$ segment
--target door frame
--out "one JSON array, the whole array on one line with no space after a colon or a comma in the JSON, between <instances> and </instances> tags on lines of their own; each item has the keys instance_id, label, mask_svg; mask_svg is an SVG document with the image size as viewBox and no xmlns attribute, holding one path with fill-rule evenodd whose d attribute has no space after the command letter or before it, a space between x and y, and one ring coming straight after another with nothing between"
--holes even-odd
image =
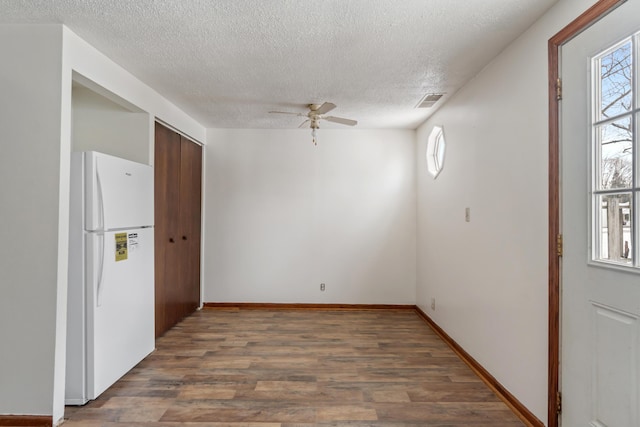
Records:
<instances>
[{"instance_id":1,"label":"door frame","mask_svg":"<svg viewBox=\"0 0 640 427\"><path fill-rule=\"evenodd\" d=\"M549 294L548 325L549 336L548 347L548 427L557 427L561 406L559 385L560 363L560 314L561 310L560 289L560 283L562 247L562 234L560 216L560 115L559 101L561 94L559 54L561 47L601 18L628 0L598 0L594 5L566 26L550 39L548 43L548 69L549 79L548 83L549 121L549 249L548 290Z\"/></svg>"}]
</instances>

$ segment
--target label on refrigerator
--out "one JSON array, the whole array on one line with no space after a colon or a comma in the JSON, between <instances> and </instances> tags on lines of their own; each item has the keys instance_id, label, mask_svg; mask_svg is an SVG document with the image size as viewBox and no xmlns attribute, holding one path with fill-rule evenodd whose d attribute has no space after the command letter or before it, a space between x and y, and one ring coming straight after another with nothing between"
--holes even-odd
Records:
<instances>
[{"instance_id":1,"label":"label on refrigerator","mask_svg":"<svg viewBox=\"0 0 640 427\"><path fill-rule=\"evenodd\" d=\"M127 233L115 233L115 262L129 259L128 258L128 248Z\"/></svg>"},{"instance_id":2,"label":"label on refrigerator","mask_svg":"<svg viewBox=\"0 0 640 427\"><path fill-rule=\"evenodd\" d=\"M128 250L133 253L138 247L138 233L129 233L128 238Z\"/></svg>"}]
</instances>

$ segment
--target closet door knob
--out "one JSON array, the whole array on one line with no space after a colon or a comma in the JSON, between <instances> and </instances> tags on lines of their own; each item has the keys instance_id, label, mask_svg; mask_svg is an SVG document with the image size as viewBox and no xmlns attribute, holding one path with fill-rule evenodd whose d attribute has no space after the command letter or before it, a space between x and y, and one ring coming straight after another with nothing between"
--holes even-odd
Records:
<instances>
[{"instance_id":1,"label":"closet door knob","mask_svg":"<svg viewBox=\"0 0 640 427\"><path fill-rule=\"evenodd\" d=\"M169 238L169 242L172 243L174 243L174 241L175 243L174 238Z\"/></svg>"},{"instance_id":2,"label":"closet door knob","mask_svg":"<svg viewBox=\"0 0 640 427\"><path fill-rule=\"evenodd\" d=\"M187 236L184 236L183 234L182 239L183 240L187 240Z\"/></svg>"}]
</instances>

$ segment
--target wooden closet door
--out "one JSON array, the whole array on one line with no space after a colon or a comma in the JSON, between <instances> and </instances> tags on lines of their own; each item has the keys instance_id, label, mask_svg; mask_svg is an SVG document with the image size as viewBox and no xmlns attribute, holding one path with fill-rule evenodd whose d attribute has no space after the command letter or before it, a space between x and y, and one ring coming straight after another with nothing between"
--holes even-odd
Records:
<instances>
[{"instance_id":1,"label":"wooden closet door","mask_svg":"<svg viewBox=\"0 0 640 427\"><path fill-rule=\"evenodd\" d=\"M200 303L201 190L202 164L202 147L156 122L155 151L155 221L156 327L156 337L161 336L182 319L196 310Z\"/></svg>"},{"instance_id":2,"label":"wooden closet door","mask_svg":"<svg viewBox=\"0 0 640 427\"><path fill-rule=\"evenodd\" d=\"M180 273L179 231L178 227L180 212L180 135L157 123L155 127L155 159L154 164L155 178L155 311L156 337L160 336L175 324L179 315L178 309L181 298L179 293Z\"/></svg>"},{"instance_id":3,"label":"wooden closet door","mask_svg":"<svg viewBox=\"0 0 640 427\"><path fill-rule=\"evenodd\" d=\"M181 164L180 187L180 218L181 236L183 247L182 254L183 258L181 264L183 269L182 280L182 317L189 315L200 306L200 264L201 234L201 194L202 160L202 147L181 136Z\"/></svg>"}]
</instances>

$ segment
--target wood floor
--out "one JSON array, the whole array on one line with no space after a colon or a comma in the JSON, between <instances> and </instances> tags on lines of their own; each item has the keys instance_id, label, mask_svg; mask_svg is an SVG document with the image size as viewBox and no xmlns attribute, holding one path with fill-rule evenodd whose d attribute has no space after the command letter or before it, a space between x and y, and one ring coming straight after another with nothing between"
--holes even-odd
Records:
<instances>
[{"instance_id":1,"label":"wood floor","mask_svg":"<svg viewBox=\"0 0 640 427\"><path fill-rule=\"evenodd\" d=\"M233 310L205 309L185 319L157 341L157 350L97 399L82 407L67 407L63 427L82 426L158 426L276 427L355 426L508 427L524 425L412 310L329 311L291 310Z\"/></svg>"}]
</instances>

